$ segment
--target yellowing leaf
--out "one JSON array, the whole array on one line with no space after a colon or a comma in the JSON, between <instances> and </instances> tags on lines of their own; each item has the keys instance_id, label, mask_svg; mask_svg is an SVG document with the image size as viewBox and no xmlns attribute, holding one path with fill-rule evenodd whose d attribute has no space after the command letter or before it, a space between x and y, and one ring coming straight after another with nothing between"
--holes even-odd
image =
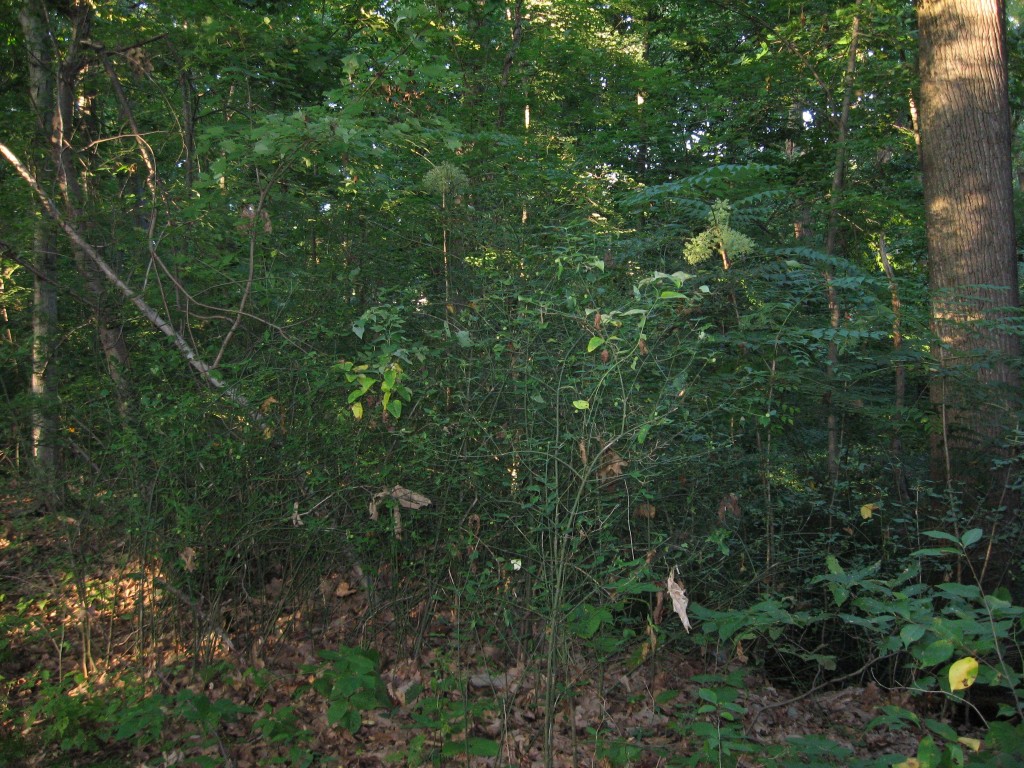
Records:
<instances>
[{"instance_id":1,"label":"yellowing leaf","mask_svg":"<svg viewBox=\"0 0 1024 768\"><path fill-rule=\"evenodd\" d=\"M893 768L920 768L920 761L915 757L909 757L904 761L894 764Z\"/></svg>"},{"instance_id":2,"label":"yellowing leaf","mask_svg":"<svg viewBox=\"0 0 1024 768\"><path fill-rule=\"evenodd\" d=\"M982 742L980 739L968 737L958 737L957 741L964 746L975 752L981 751Z\"/></svg>"},{"instance_id":3,"label":"yellowing leaf","mask_svg":"<svg viewBox=\"0 0 1024 768\"><path fill-rule=\"evenodd\" d=\"M972 657L965 657L953 663L950 668L949 673L949 677L950 687L952 691L963 690L969 688L975 681L978 675L979 667L978 661Z\"/></svg>"},{"instance_id":4,"label":"yellowing leaf","mask_svg":"<svg viewBox=\"0 0 1024 768\"><path fill-rule=\"evenodd\" d=\"M867 520L871 519L873 515L881 506L875 502L870 504L861 505L860 512L862 519Z\"/></svg>"},{"instance_id":5,"label":"yellowing leaf","mask_svg":"<svg viewBox=\"0 0 1024 768\"><path fill-rule=\"evenodd\" d=\"M586 410L591 406L587 400L579 399L572 402L573 406L578 410Z\"/></svg>"},{"instance_id":6,"label":"yellowing leaf","mask_svg":"<svg viewBox=\"0 0 1024 768\"><path fill-rule=\"evenodd\" d=\"M363 417L363 407L361 402L356 402L351 405L351 409L354 417L357 421Z\"/></svg>"}]
</instances>

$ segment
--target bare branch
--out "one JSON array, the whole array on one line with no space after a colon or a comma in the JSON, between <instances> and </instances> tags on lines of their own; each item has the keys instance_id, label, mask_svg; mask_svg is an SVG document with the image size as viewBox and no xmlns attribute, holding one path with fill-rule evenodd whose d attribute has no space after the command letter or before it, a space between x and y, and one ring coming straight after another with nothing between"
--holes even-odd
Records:
<instances>
[{"instance_id":1,"label":"bare branch","mask_svg":"<svg viewBox=\"0 0 1024 768\"><path fill-rule=\"evenodd\" d=\"M213 368L199 357L198 353L180 333L136 292L121 279L119 275L65 218L28 169L6 145L0 143L0 152L23 178L37 195L50 216L64 231L73 242L82 250L104 275L150 322L153 326L170 338L188 363L208 385L223 392L228 399L243 408L251 409L248 400L216 375Z\"/></svg>"}]
</instances>

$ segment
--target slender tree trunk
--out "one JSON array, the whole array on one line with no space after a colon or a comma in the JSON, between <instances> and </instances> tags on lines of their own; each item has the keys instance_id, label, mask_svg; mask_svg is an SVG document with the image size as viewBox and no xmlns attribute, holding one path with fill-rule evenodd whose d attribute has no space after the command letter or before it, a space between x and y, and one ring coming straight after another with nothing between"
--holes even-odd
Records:
<instances>
[{"instance_id":1,"label":"slender tree trunk","mask_svg":"<svg viewBox=\"0 0 1024 768\"><path fill-rule=\"evenodd\" d=\"M196 97L191 72L187 69L183 69L180 76L181 97L182 101L182 136L185 190L188 198L191 198L195 177L195 137L196 115Z\"/></svg>"},{"instance_id":2,"label":"slender tree trunk","mask_svg":"<svg viewBox=\"0 0 1024 768\"><path fill-rule=\"evenodd\" d=\"M1000 323L1019 306L1012 199L1011 144L1004 0L920 0L918 7L920 50L920 133L937 371L931 382L931 398L941 426L933 446L933 475L951 490L962 487L970 491L967 499L1013 510L1018 501L1007 494L1005 472L993 470L993 461L1007 455L997 445L1019 402L1020 381L1013 365L1020 354L1019 340Z\"/></svg>"},{"instance_id":3,"label":"slender tree trunk","mask_svg":"<svg viewBox=\"0 0 1024 768\"><path fill-rule=\"evenodd\" d=\"M72 225L81 229L81 211L85 201L83 191L76 168L76 162L81 156L71 144L76 122L76 104L80 102L80 75L83 67L82 56L83 41L89 40L93 9L88 2L80 0L69 7L68 14L72 27L71 39L58 71L54 126L51 136L51 149L65 208L65 216ZM122 327L116 320L116 314L102 277L89 257L72 241L72 250L77 268L84 281L87 293L92 303L97 332L109 376L114 384L118 395L118 401L123 413L130 398L130 388L126 374L129 358Z\"/></svg>"},{"instance_id":4,"label":"slender tree trunk","mask_svg":"<svg viewBox=\"0 0 1024 768\"><path fill-rule=\"evenodd\" d=\"M899 356L903 354L902 305L895 272L889 259L886 239L884 235L879 235L878 244L879 257L890 288L891 306L893 314L892 333L893 354L896 359L894 371L894 406L899 420L905 407L906 393L906 369ZM891 439L890 450L895 490L899 500L904 502L910 499L909 489L902 462L903 453L900 422L896 422Z\"/></svg>"},{"instance_id":5,"label":"slender tree trunk","mask_svg":"<svg viewBox=\"0 0 1024 768\"><path fill-rule=\"evenodd\" d=\"M838 205L845 183L845 174L847 159L847 138L849 127L849 114L852 101L853 79L856 67L859 32L859 16L852 19L847 65L845 72L843 101L837 129L837 142L836 159L831 189L829 222L826 234L826 253L830 256L834 255L837 245L839 226ZM827 420L827 467L829 476L833 481L839 478L839 422L834 395L830 390ZM833 282L834 274L830 267L825 273L826 291L831 329L834 333L839 330L842 315L837 293ZM834 386L839 360L838 346L834 337L828 344L827 380Z\"/></svg>"},{"instance_id":6,"label":"slender tree trunk","mask_svg":"<svg viewBox=\"0 0 1024 768\"><path fill-rule=\"evenodd\" d=\"M4 144L0 141L0 155L10 163L40 199L46 212L60 227L81 252L91 259L96 268L119 292L123 297L132 303L155 328L169 337L189 364L210 386L222 391L231 401L248 410L253 408L246 398L219 378L212 366L202 360L186 338L180 333L151 306L146 301L142 295L134 291L66 219L25 166ZM260 419L258 412L251 414L251 418Z\"/></svg>"},{"instance_id":7,"label":"slender tree trunk","mask_svg":"<svg viewBox=\"0 0 1024 768\"><path fill-rule=\"evenodd\" d=\"M39 215L34 223L33 244L34 273L30 388L34 399L32 422L32 453L37 469L52 473L60 462L57 443L58 427L55 406L58 380L54 355L54 340L57 332L58 306L55 286L56 262L52 226L48 217ZM51 47L45 6L37 0L25 0L18 16L25 42L29 75L29 95L35 119L36 141L41 158L48 157L53 116L55 87L53 52ZM37 175L49 181L53 178L53 167L45 167L46 160Z\"/></svg>"},{"instance_id":8,"label":"slender tree trunk","mask_svg":"<svg viewBox=\"0 0 1024 768\"><path fill-rule=\"evenodd\" d=\"M509 14L513 24L511 42L504 58L498 94L498 108L496 126L499 131L503 129L506 117L509 96L508 91L512 66L522 42L524 14L524 0L516 0L509 8Z\"/></svg>"}]
</instances>

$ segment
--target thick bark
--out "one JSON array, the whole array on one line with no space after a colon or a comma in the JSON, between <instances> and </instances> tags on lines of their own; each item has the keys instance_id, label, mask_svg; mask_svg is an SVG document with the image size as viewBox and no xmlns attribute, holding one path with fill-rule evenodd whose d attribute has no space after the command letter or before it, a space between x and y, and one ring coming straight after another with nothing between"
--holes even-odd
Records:
<instances>
[{"instance_id":1,"label":"thick bark","mask_svg":"<svg viewBox=\"0 0 1024 768\"><path fill-rule=\"evenodd\" d=\"M937 372L933 379L931 395L941 426L933 451L933 473L951 489L964 487L976 501L1012 507L1017 503L1006 494L1004 474L991 468L993 460L1004 456L997 443L1018 403L1020 381L1013 365L1020 354L1019 340L999 324L1020 305L1014 238L1005 13L1003 0L921 0L918 9L920 49L920 130Z\"/></svg>"},{"instance_id":2,"label":"thick bark","mask_svg":"<svg viewBox=\"0 0 1024 768\"><path fill-rule=\"evenodd\" d=\"M934 328L940 369L933 386L933 401L945 414L947 455L940 456L943 471L951 481L962 479L959 465L969 466L975 449L1000 435L1013 390L1020 386L1011 361L1021 353L1017 337L996 327L1007 311L1019 306L1013 220L1009 109L1003 8L1001 0L923 0L919 7L921 50L921 136Z\"/></svg>"}]
</instances>

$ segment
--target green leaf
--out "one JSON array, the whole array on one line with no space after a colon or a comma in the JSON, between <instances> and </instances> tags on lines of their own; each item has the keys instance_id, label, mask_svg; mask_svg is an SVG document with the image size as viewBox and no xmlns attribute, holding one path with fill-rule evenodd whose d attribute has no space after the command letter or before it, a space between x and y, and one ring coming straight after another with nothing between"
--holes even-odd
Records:
<instances>
[{"instance_id":1,"label":"green leaf","mask_svg":"<svg viewBox=\"0 0 1024 768\"><path fill-rule=\"evenodd\" d=\"M612 622L613 618L609 610L603 607L597 607L587 604L581 604L572 611L568 618L570 629L578 636L584 639L592 638L603 624Z\"/></svg>"},{"instance_id":2,"label":"green leaf","mask_svg":"<svg viewBox=\"0 0 1024 768\"><path fill-rule=\"evenodd\" d=\"M357 54L350 54L342 59L342 68L344 73L349 76L354 76L360 67L360 56Z\"/></svg>"},{"instance_id":3,"label":"green leaf","mask_svg":"<svg viewBox=\"0 0 1024 768\"><path fill-rule=\"evenodd\" d=\"M903 627L900 632L900 637L906 647L908 647L923 637L926 631L924 626L917 624L910 624Z\"/></svg>"},{"instance_id":4,"label":"green leaf","mask_svg":"<svg viewBox=\"0 0 1024 768\"><path fill-rule=\"evenodd\" d=\"M952 554L957 554L958 550L951 548L924 548L913 552L910 556L913 558L924 557L929 557L946 556Z\"/></svg>"},{"instance_id":5,"label":"green leaf","mask_svg":"<svg viewBox=\"0 0 1024 768\"><path fill-rule=\"evenodd\" d=\"M922 666L927 667L942 664L952 656L954 649L951 641L947 639L941 639L935 641L921 649L915 649L913 652L914 657L919 661Z\"/></svg>"},{"instance_id":6,"label":"green leaf","mask_svg":"<svg viewBox=\"0 0 1024 768\"><path fill-rule=\"evenodd\" d=\"M401 418L403 407L402 401L397 399L390 399L386 405L386 409L389 414L393 416L396 420Z\"/></svg>"},{"instance_id":7,"label":"green leaf","mask_svg":"<svg viewBox=\"0 0 1024 768\"><path fill-rule=\"evenodd\" d=\"M341 727L353 733L358 729L358 725L354 731L351 727L353 724L352 717L353 713L359 718L359 713L355 710L347 699L337 699L331 702L327 711L327 720L330 725L341 725Z\"/></svg>"},{"instance_id":8,"label":"green leaf","mask_svg":"<svg viewBox=\"0 0 1024 768\"><path fill-rule=\"evenodd\" d=\"M715 691L707 688L700 688L698 691L698 696L708 702L714 704L718 704L718 697Z\"/></svg>"},{"instance_id":9,"label":"green leaf","mask_svg":"<svg viewBox=\"0 0 1024 768\"><path fill-rule=\"evenodd\" d=\"M922 532L925 536L950 542L954 544L960 544L960 540L951 534L941 531L930 530Z\"/></svg>"},{"instance_id":10,"label":"green leaf","mask_svg":"<svg viewBox=\"0 0 1024 768\"><path fill-rule=\"evenodd\" d=\"M952 742L957 740L957 733L952 727L947 724L930 718L926 718L923 723L928 729L943 739Z\"/></svg>"},{"instance_id":11,"label":"green leaf","mask_svg":"<svg viewBox=\"0 0 1024 768\"><path fill-rule=\"evenodd\" d=\"M573 401L573 406L578 410L584 410L589 409L590 405L588 401L583 399L578 399Z\"/></svg>"},{"instance_id":12,"label":"green leaf","mask_svg":"<svg viewBox=\"0 0 1024 768\"><path fill-rule=\"evenodd\" d=\"M604 339L597 336L593 336L589 341L587 347L587 352L590 353L594 351L600 347L604 344Z\"/></svg>"},{"instance_id":13,"label":"green leaf","mask_svg":"<svg viewBox=\"0 0 1024 768\"><path fill-rule=\"evenodd\" d=\"M942 756L941 751L932 737L927 736L920 741L917 756L919 768L938 768Z\"/></svg>"},{"instance_id":14,"label":"green leaf","mask_svg":"<svg viewBox=\"0 0 1024 768\"><path fill-rule=\"evenodd\" d=\"M949 582L951 583L941 584L936 587L937 590L947 595L958 597L967 600L973 600L978 599L981 595L981 591L977 585L967 584L963 584L956 582Z\"/></svg>"},{"instance_id":15,"label":"green leaf","mask_svg":"<svg viewBox=\"0 0 1024 768\"><path fill-rule=\"evenodd\" d=\"M983 536L983 530L980 528L974 528L965 532L961 537L960 542L965 549L980 541Z\"/></svg>"}]
</instances>

